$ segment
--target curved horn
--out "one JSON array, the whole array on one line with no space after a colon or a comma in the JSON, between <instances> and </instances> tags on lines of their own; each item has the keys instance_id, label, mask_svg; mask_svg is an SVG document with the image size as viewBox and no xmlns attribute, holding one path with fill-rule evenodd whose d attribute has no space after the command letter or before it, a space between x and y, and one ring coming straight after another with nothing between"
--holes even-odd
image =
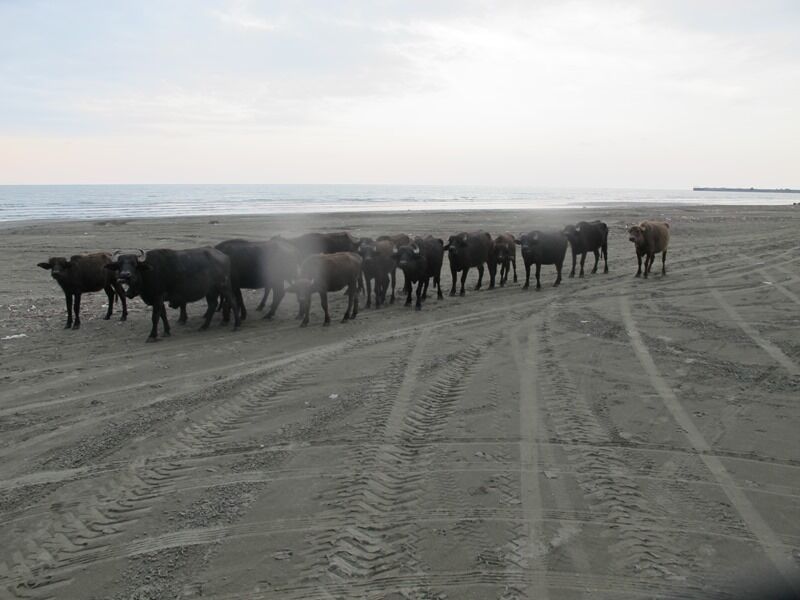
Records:
<instances>
[{"instance_id":1,"label":"curved horn","mask_svg":"<svg viewBox=\"0 0 800 600\"><path fill-rule=\"evenodd\" d=\"M420 249L418 245L415 244L412 246L413 250L413 254L415 255L419 255L420 253Z\"/></svg>"},{"instance_id":2,"label":"curved horn","mask_svg":"<svg viewBox=\"0 0 800 600\"><path fill-rule=\"evenodd\" d=\"M146 255L145 251L141 249L137 249L138 254L139 252L140 258L144 259Z\"/></svg>"}]
</instances>

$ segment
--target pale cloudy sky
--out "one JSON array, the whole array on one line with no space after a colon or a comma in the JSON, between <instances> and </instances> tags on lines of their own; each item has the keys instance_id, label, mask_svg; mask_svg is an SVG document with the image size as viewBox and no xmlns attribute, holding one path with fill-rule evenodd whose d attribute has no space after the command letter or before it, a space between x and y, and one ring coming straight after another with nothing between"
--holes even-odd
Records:
<instances>
[{"instance_id":1,"label":"pale cloudy sky","mask_svg":"<svg viewBox=\"0 0 800 600\"><path fill-rule=\"evenodd\" d=\"M0 183L390 183L677 188L699 185L800 186L800 0L702 0L484 1L472 0L256 1L164 0L122 1L0 0Z\"/></svg>"}]
</instances>

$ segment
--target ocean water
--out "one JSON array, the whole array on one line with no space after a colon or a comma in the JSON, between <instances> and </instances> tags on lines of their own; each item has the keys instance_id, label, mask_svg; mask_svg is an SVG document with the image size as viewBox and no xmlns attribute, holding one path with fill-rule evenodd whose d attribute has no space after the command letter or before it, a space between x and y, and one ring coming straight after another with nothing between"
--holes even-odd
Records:
<instances>
[{"instance_id":1,"label":"ocean water","mask_svg":"<svg viewBox=\"0 0 800 600\"><path fill-rule=\"evenodd\" d=\"M366 211L393 211L576 208L589 205L621 205L631 203L658 203L712 205L790 204L800 199L797 194L695 192L688 190L570 189L504 188L460 186L302 185L76 185L0 186L0 222L41 219L100 219L205 215L306 213Z\"/></svg>"}]
</instances>

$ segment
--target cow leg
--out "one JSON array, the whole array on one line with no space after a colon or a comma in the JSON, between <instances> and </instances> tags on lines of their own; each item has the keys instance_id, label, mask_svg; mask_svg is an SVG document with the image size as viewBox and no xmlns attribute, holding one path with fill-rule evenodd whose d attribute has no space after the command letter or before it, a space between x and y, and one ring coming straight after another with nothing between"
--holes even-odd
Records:
<instances>
[{"instance_id":1,"label":"cow leg","mask_svg":"<svg viewBox=\"0 0 800 600\"><path fill-rule=\"evenodd\" d=\"M480 290L482 286L482 281L484 273L484 268L483 264L481 264L477 266L479 276L478 277L478 281L474 289L476 290Z\"/></svg>"},{"instance_id":2,"label":"cow leg","mask_svg":"<svg viewBox=\"0 0 800 600\"><path fill-rule=\"evenodd\" d=\"M408 306L412 303L412 299L413 283L408 279L406 278L404 291L406 292L406 300L404 306Z\"/></svg>"},{"instance_id":3,"label":"cow leg","mask_svg":"<svg viewBox=\"0 0 800 600\"><path fill-rule=\"evenodd\" d=\"M285 295L285 289L282 281L272 288L273 298L272 303L270 309L264 317L264 319L272 319L276 312Z\"/></svg>"},{"instance_id":4,"label":"cow leg","mask_svg":"<svg viewBox=\"0 0 800 600\"><path fill-rule=\"evenodd\" d=\"M587 254L587 252L584 252L581 254L580 269L579 277L582 278L585 276L584 270L584 266Z\"/></svg>"},{"instance_id":5,"label":"cow leg","mask_svg":"<svg viewBox=\"0 0 800 600\"><path fill-rule=\"evenodd\" d=\"M415 310L421 310L422 306L421 302L422 300L423 279L421 277L417 284L416 297L416 301Z\"/></svg>"},{"instance_id":6,"label":"cow leg","mask_svg":"<svg viewBox=\"0 0 800 600\"><path fill-rule=\"evenodd\" d=\"M323 309L324 313L324 321L323 326L327 326L331 323L328 307L328 303L327 292L323 291L320 291L320 297L321 305Z\"/></svg>"},{"instance_id":7,"label":"cow leg","mask_svg":"<svg viewBox=\"0 0 800 600\"><path fill-rule=\"evenodd\" d=\"M119 282L115 281L113 284L117 296L121 302L122 306L122 315L119 321L126 321L128 313L127 308L127 303L125 294L124 290Z\"/></svg>"},{"instance_id":8,"label":"cow leg","mask_svg":"<svg viewBox=\"0 0 800 600\"><path fill-rule=\"evenodd\" d=\"M465 283L468 273L469 269L467 266L462 272L461 281L460 292L460 296L464 296L465 294Z\"/></svg>"},{"instance_id":9,"label":"cow leg","mask_svg":"<svg viewBox=\"0 0 800 600\"><path fill-rule=\"evenodd\" d=\"M186 309L186 305L185 303L180 305L180 313L179 317L178 324L183 325L187 323L188 317Z\"/></svg>"},{"instance_id":10,"label":"cow leg","mask_svg":"<svg viewBox=\"0 0 800 600\"><path fill-rule=\"evenodd\" d=\"M490 278L489 287L490 290L495 288L497 269L497 263L493 260L487 264Z\"/></svg>"},{"instance_id":11,"label":"cow leg","mask_svg":"<svg viewBox=\"0 0 800 600\"><path fill-rule=\"evenodd\" d=\"M162 301L161 306L161 313L160 318L161 318L164 331L163 334L164 337L170 337L171 335L170 328L167 317L166 308Z\"/></svg>"},{"instance_id":12,"label":"cow leg","mask_svg":"<svg viewBox=\"0 0 800 600\"><path fill-rule=\"evenodd\" d=\"M530 280L530 265L531 264L526 261L525 260L524 265L524 266L526 274L526 280L524 286L523 284L523 289L527 289L529 288Z\"/></svg>"},{"instance_id":13,"label":"cow leg","mask_svg":"<svg viewBox=\"0 0 800 600\"><path fill-rule=\"evenodd\" d=\"M247 316L247 311L244 302L242 293L241 288L237 288L234 293L235 293L235 300L238 306L238 311L240 316L240 320L245 320ZM236 313L236 307L233 312ZM236 315L234 313L234 320Z\"/></svg>"},{"instance_id":14,"label":"cow leg","mask_svg":"<svg viewBox=\"0 0 800 600\"><path fill-rule=\"evenodd\" d=\"M665 249L662 253L662 276L666 276L666 270L665 265L667 252Z\"/></svg>"},{"instance_id":15,"label":"cow leg","mask_svg":"<svg viewBox=\"0 0 800 600\"><path fill-rule=\"evenodd\" d=\"M352 309L353 301L353 294L350 286L349 285L346 292L348 299L348 303L347 308L344 314L341 322L343 323L347 322L350 318L350 314Z\"/></svg>"},{"instance_id":16,"label":"cow leg","mask_svg":"<svg viewBox=\"0 0 800 600\"><path fill-rule=\"evenodd\" d=\"M216 309L218 302L218 298L219 294L215 293L206 295L207 303L207 309L204 315L204 321L199 330L206 330L209 326Z\"/></svg>"},{"instance_id":17,"label":"cow leg","mask_svg":"<svg viewBox=\"0 0 800 600\"><path fill-rule=\"evenodd\" d=\"M65 298L67 313L67 321L64 329L71 329L73 322L73 294L65 292Z\"/></svg>"},{"instance_id":18,"label":"cow leg","mask_svg":"<svg viewBox=\"0 0 800 600\"><path fill-rule=\"evenodd\" d=\"M563 261L562 263L558 263L556 264L557 276L556 280L553 287L557 287L561 282L562 278L562 273Z\"/></svg>"},{"instance_id":19,"label":"cow leg","mask_svg":"<svg viewBox=\"0 0 800 600\"><path fill-rule=\"evenodd\" d=\"M351 320L356 318L358 313L359 294L358 293L356 288L353 293L353 308L351 316Z\"/></svg>"},{"instance_id":20,"label":"cow leg","mask_svg":"<svg viewBox=\"0 0 800 600\"><path fill-rule=\"evenodd\" d=\"M452 285L451 290L449 294L451 296L456 296L457 276L457 271L453 265L451 264L450 268L451 272Z\"/></svg>"},{"instance_id":21,"label":"cow leg","mask_svg":"<svg viewBox=\"0 0 800 600\"><path fill-rule=\"evenodd\" d=\"M298 311L295 320L298 320L303 319L306 313L305 307L304 305L304 301L298 296L297 300L298 302Z\"/></svg>"},{"instance_id":22,"label":"cow leg","mask_svg":"<svg viewBox=\"0 0 800 600\"><path fill-rule=\"evenodd\" d=\"M648 277L652 264L654 258L654 254L649 253L645 256L644 277L644 278L648 278Z\"/></svg>"},{"instance_id":23,"label":"cow leg","mask_svg":"<svg viewBox=\"0 0 800 600\"><path fill-rule=\"evenodd\" d=\"M394 304L395 300L396 278L396 269L391 269L391 287L390 304Z\"/></svg>"},{"instance_id":24,"label":"cow leg","mask_svg":"<svg viewBox=\"0 0 800 600\"><path fill-rule=\"evenodd\" d=\"M237 288L235 291L227 288L222 291L222 295L225 300L226 304L230 306L233 310L234 322L234 331L238 330L241 325L241 321L245 318L245 311L242 297L241 288Z\"/></svg>"},{"instance_id":25,"label":"cow leg","mask_svg":"<svg viewBox=\"0 0 800 600\"><path fill-rule=\"evenodd\" d=\"M298 318L302 316L301 327L306 327L309 321L311 298L310 293L309 296L303 300L299 300L300 308L300 313L298 314Z\"/></svg>"},{"instance_id":26,"label":"cow leg","mask_svg":"<svg viewBox=\"0 0 800 600\"><path fill-rule=\"evenodd\" d=\"M572 267L571 271L569 275L570 278L574 278L575 274L576 266L577 253L575 249L573 247L572 252Z\"/></svg>"},{"instance_id":27,"label":"cow leg","mask_svg":"<svg viewBox=\"0 0 800 600\"><path fill-rule=\"evenodd\" d=\"M609 272L608 265L608 252L607 243L602 244L602 254L604 261L604 273L608 273Z\"/></svg>"},{"instance_id":28,"label":"cow leg","mask_svg":"<svg viewBox=\"0 0 800 600\"><path fill-rule=\"evenodd\" d=\"M113 308L115 297L115 293L113 288L111 284L107 284L109 285L104 286L104 290L107 296L108 300L108 308L103 320L109 320L113 312Z\"/></svg>"},{"instance_id":29,"label":"cow leg","mask_svg":"<svg viewBox=\"0 0 800 600\"><path fill-rule=\"evenodd\" d=\"M80 312L81 294L77 292L74 296L74 323L72 327L73 331L79 329L81 324L80 319Z\"/></svg>"},{"instance_id":30,"label":"cow leg","mask_svg":"<svg viewBox=\"0 0 800 600\"><path fill-rule=\"evenodd\" d=\"M259 303L256 308L257 311L262 311L266 304L268 297L269 291L269 287L265 287L264 290L262 297Z\"/></svg>"},{"instance_id":31,"label":"cow leg","mask_svg":"<svg viewBox=\"0 0 800 600\"><path fill-rule=\"evenodd\" d=\"M430 281L430 278L427 276L420 280L425 282L424 283L422 294L422 299L423 301L427 299L427 293Z\"/></svg>"},{"instance_id":32,"label":"cow leg","mask_svg":"<svg viewBox=\"0 0 800 600\"><path fill-rule=\"evenodd\" d=\"M372 289L371 280L369 277L365 277L366 287L366 308L370 308L372 305L372 297L371 299ZM377 304L377 298L376 301ZM377 281L376 284L377 286Z\"/></svg>"},{"instance_id":33,"label":"cow leg","mask_svg":"<svg viewBox=\"0 0 800 600\"><path fill-rule=\"evenodd\" d=\"M504 261L501 265L499 286L504 288L505 281L504 276L506 272L507 266L508 265Z\"/></svg>"},{"instance_id":34,"label":"cow leg","mask_svg":"<svg viewBox=\"0 0 800 600\"><path fill-rule=\"evenodd\" d=\"M540 279L540 277L541 263L536 263L535 277L536 279L536 288L537 290L541 288Z\"/></svg>"},{"instance_id":35,"label":"cow leg","mask_svg":"<svg viewBox=\"0 0 800 600\"><path fill-rule=\"evenodd\" d=\"M635 275L635 277L640 277L642 274L642 254L641 252L637 250L636 255L637 255L638 269Z\"/></svg>"},{"instance_id":36,"label":"cow leg","mask_svg":"<svg viewBox=\"0 0 800 600\"><path fill-rule=\"evenodd\" d=\"M434 284L437 288L437 299L439 300L443 299L443 294L441 290L440 274L437 274L434 279Z\"/></svg>"},{"instance_id":37,"label":"cow leg","mask_svg":"<svg viewBox=\"0 0 800 600\"><path fill-rule=\"evenodd\" d=\"M594 266L591 272L594 275L597 271L598 266L600 257L600 253L599 249L595 248L594 253L595 261Z\"/></svg>"},{"instance_id":38,"label":"cow leg","mask_svg":"<svg viewBox=\"0 0 800 600\"><path fill-rule=\"evenodd\" d=\"M511 262L513 269L513 282L516 283L518 282L516 267L516 262L515 258L511 258Z\"/></svg>"},{"instance_id":39,"label":"cow leg","mask_svg":"<svg viewBox=\"0 0 800 600\"><path fill-rule=\"evenodd\" d=\"M146 341L151 342L157 341L158 337L157 334L158 322L162 315L162 311L165 311L163 303L160 299L156 299L153 303L152 307L151 324L152 324L150 333Z\"/></svg>"}]
</instances>

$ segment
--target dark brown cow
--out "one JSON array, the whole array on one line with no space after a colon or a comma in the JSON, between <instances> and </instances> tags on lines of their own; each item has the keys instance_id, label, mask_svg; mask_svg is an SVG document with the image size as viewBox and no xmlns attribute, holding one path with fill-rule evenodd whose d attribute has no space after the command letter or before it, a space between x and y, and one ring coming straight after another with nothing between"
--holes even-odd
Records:
<instances>
[{"instance_id":1,"label":"dark brown cow","mask_svg":"<svg viewBox=\"0 0 800 600\"><path fill-rule=\"evenodd\" d=\"M647 278L657 253L662 253L662 276L666 275L665 264L670 235L670 223L654 221L644 221L637 225L631 226L628 231L629 235L629 240L635 244L638 266L636 277L642 276L642 257L645 257L644 277Z\"/></svg>"},{"instance_id":2,"label":"dark brown cow","mask_svg":"<svg viewBox=\"0 0 800 600\"><path fill-rule=\"evenodd\" d=\"M311 295L318 292L324 313L324 325L330 325L330 317L328 309L328 292L338 291L345 288L348 299L348 306L343 318L342 323L356 317L358 312L358 283L361 276L362 258L355 251L329 254L319 254L308 257L302 264L299 278L286 290L297 295L300 311L303 319L300 327L305 327L309 321Z\"/></svg>"},{"instance_id":3,"label":"dark brown cow","mask_svg":"<svg viewBox=\"0 0 800 600\"><path fill-rule=\"evenodd\" d=\"M125 321L128 313L124 289L120 284L115 273L105 269L105 265L112 262L112 256L106 252L82 255L72 255L69 260L64 257L52 257L46 262L37 263L39 267L51 271L51 276L58 283L65 295L67 315L66 329L72 328L76 330L80 328L80 307L82 294L105 290L108 300L108 305L105 320L110 319L116 296L122 302L122 313L121 320Z\"/></svg>"},{"instance_id":4,"label":"dark brown cow","mask_svg":"<svg viewBox=\"0 0 800 600\"><path fill-rule=\"evenodd\" d=\"M470 268L477 267L479 276L478 281L474 289L479 290L482 285L484 270L484 262L488 266L490 277L489 289L493 289L495 285L496 269L495 255L493 250L494 242L490 234L483 231L469 232L463 232L450 236L448 241L444 248L448 253L452 282L450 296L456 296L456 279L458 271L462 271L460 291L461 296L465 296L465 282Z\"/></svg>"},{"instance_id":5,"label":"dark brown cow","mask_svg":"<svg viewBox=\"0 0 800 600\"><path fill-rule=\"evenodd\" d=\"M604 273L608 273L608 248L607 244L608 234L608 228L606 224L598 220L590 222L582 221L574 225L567 225L563 231L569 241L572 252L572 267L569 277L571 278L575 276L577 254L581 254L580 271L579 277L584 277L584 265L588 251L594 252L595 262L591 273L596 274L601 253L604 259Z\"/></svg>"},{"instance_id":6,"label":"dark brown cow","mask_svg":"<svg viewBox=\"0 0 800 600\"><path fill-rule=\"evenodd\" d=\"M390 241L393 245L394 248L399 248L403 246L411 244L411 238L409 235L401 233L402 234L386 235L379 236L376 241ZM397 266L390 271L391 283L390 305L395 302L396 278L396 272Z\"/></svg>"},{"instance_id":7,"label":"dark brown cow","mask_svg":"<svg viewBox=\"0 0 800 600\"><path fill-rule=\"evenodd\" d=\"M359 240L355 238L348 232L342 232L320 233L315 232L305 234L298 237L286 240L297 248L302 259L315 254L326 254L342 252L357 252L359 243ZM283 239L278 236L272 239Z\"/></svg>"},{"instance_id":8,"label":"dark brown cow","mask_svg":"<svg viewBox=\"0 0 800 600\"><path fill-rule=\"evenodd\" d=\"M404 273L405 283L405 290L407 295L406 306L411 305L412 284L417 281L416 300L416 310L421 310L422 300L426 299L428 286L431 278L437 290L437 296L440 301L443 297L440 282L440 273L443 261L444 249L443 240L430 236L425 238L417 237L412 244L402 246L395 249L395 257L399 266Z\"/></svg>"},{"instance_id":9,"label":"dark brown cow","mask_svg":"<svg viewBox=\"0 0 800 600\"><path fill-rule=\"evenodd\" d=\"M501 267L499 284L502 288L506 283L511 266L513 266L513 282L517 283L516 260L516 248L515 237L509 233L505 233L497 236L494 241L495 262Z\"/></svg>"},{"instance_id":10,"label":"dark brown cow","mask_svg":"<svg viewBox=\"0 0 800 600\"><path fill-rule=\"evenodd\" d=\"M555 265L557 272L557 277L554 283L554 287L560 285L562 278L562 269L568 243L567 239L562 231L543 231L536 230L526 233L521 233L515 243L521 245L521 251L526 273L526 279L523 289L529 288L530 282L530 268L532 264L536 264L535 276L537 290L541 288L540 275L542 265Z\"/></svg>"},{"instance_id":11,"label":"dark brown cow","mask_svg":"<svg viewBox=\"0 0 800 600\"><path fill-rule=\"evenodd\" d=\"M394 245L390 240L386 239L374 242L368 238L362 238L357 252L362 258L362 274L366 290L366 308L371 306L372 283L374 280L375 308L379 308L385 303L387 289L391 278L394 283L394 272L396 268L396 263L393 255ZM394 290L391 297L394 302Z\"/></svg>"}]
</instances>

